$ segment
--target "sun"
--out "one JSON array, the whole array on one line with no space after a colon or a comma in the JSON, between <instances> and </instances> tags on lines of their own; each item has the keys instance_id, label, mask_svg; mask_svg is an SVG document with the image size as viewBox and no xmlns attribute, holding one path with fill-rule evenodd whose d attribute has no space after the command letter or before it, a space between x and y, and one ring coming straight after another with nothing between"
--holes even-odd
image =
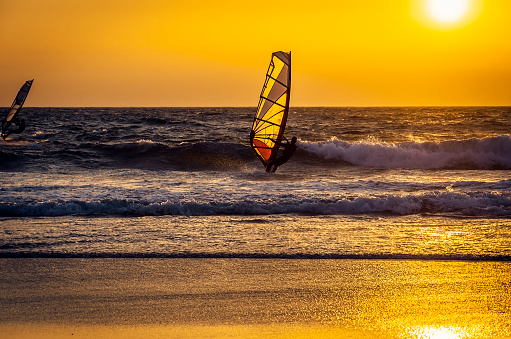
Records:
<instances>
[{"instance_id":1,"label":"sun","mask_svg":"<svg viewBox=\"0 0 511 339\"><path fill-rule=\"evenodd\" d=\"M428 0L427 8L430 15L436 20L442 23L451 23L456 22L463 19L469 8L469 0Z\"/></svg>"},{"instance_id":2,"label":"sun","mask_svg":"<svg viewBox=\"0 0 511 339\"><path fill-rule=\"evenodd\" d=\"M411 18L424 27L438 31L451 31L458 30L471 24L476 21L483 12L484 6L484 0L410 0L410 14Z\"/></svg>"}]
</instances>

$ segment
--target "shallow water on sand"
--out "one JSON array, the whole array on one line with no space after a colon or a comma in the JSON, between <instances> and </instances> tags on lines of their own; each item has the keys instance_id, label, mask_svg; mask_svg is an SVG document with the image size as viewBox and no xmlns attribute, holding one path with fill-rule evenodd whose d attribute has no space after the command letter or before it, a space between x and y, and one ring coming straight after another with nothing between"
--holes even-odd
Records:
<instances>
[{"instance_id":1,"label":"shallow water on sand","mask_svg":"<svg viewBox=\"0 0 511 339\"><path fill-rule=\"evenodd\" d=\"M213 259L191 259L1 259L1 299L0 326L9 337L15 338L15 329L52 329L49 333L62 333L72 329L76 337L89 337L93 334L117 333L118 338L134 338L142 332L153 335L169 334L173 337L225 338L260 337L285 338L295 334L303 338L310 334L325 338L337 336L380 338L511 338L511 264L499 262L458 262L379 260ZM34 337L45 338L50 336L42 333ZM251 333L259 328L261 333ZM134 328L132 333L125 328Z\"/></svg>"},{"instance_id":2,"label":"shallow water on sand","mask_svg":"<svg viewBox=\"0 0 511 339\"><path fill-rule=\"evenodd\" d=\"M310 216L286 214L265 216L175 216L113 217L71 217L6 219L2 224L3 234L0 249L0 257L128 257L149 258L153 257L246 258L316 258L389 259L503 261L511 261L511 221L507 219L458 218L422 215L403 216L375 215L328 215Z\"/></svg>"}]
</instances>

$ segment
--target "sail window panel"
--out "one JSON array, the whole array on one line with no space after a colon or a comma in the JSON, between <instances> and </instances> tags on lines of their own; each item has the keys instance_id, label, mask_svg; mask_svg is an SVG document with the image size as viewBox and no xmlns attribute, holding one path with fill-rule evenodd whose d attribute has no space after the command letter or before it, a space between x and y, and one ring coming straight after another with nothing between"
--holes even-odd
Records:
<instances>
[{"instance_id":1,"label":"sail window panel","mask_svg":"<svg viewBox=\"0 0 511 339\"><path fill-rule=\"evenodd\" d=\"M275 144L271 139L275 139L277 136L278 129L277 131L274 126L268 126L267 128L262 130L259 138L254 138L254 140L259 140L262 144L266 145L264 147L272 148L276 145Z\"/></svg>"},{"instance_id":2,"label":"sail window panel","mask_svg":"<svg viewBox=\"0 0 511 339\"><path fill-rule=\"evenodd\" d=\"M275 140L278 136L280 130L279 126L278 126L271 124L269 126L260 132L260 133L264 133L266 138L270 138ZM271 145L275 144L273 143L275 142L271 141Z\"/></svg>"},{"instance_id":3,"label":"sail window panel","mask_svg":"<svg viewBox=\"0 0 511 339\"><path fill-rule=\"evenodd\" d=\"M276 83L274 79L270 78L268 78L267 84L263 91L263 92L261 95L262 97L267 98L271 91L272 91L273 87L275 84Z\"/></svg>"},{"instance_id":4,"label":"sail window panel","mask_svg":"<svg viewBox=\"0 0 511 339\"><path fill-rule=\"evenodd\" d=\"M258 120L256 121L255 121L253 126L252 128L255 133L255 137L263 138L264 137L263 134L265 133L261 132L266 128L267 128L272 125L266 121Z\"/></svg>"},{"instance_id":5,"label":"sail window panel","mask_svg":"<svg viewBox=\"0 0 511 339\"><path fill-rule=\"evenodd\" d=\"M282 70L277 78L278 81L289 86L289 67L286 65L285 64Z\"/></svg>"},{"instance_id":6,"label":"sail window panel","mask_svg":"<svg viewBox=\"0 0 511 339\"><path fill-rule=\"evenodd\" d=\"M261 95L263 99L268 99L271 101L276 101L287 89L287 87L275 81L275 78L286 78L287 83L287 76L288 66L284 64L281 60L273 56L271 65L274 66L269 68L264 87ZM269 108L273 103L271 102L265 101L260 103L257 115L257 117L261 119ZM285 75L281 77L282 70L285 69Z\"/></svg>"},{"instance_id":7,"label":"sail window panel","mask_svg":"<svg viewBox=\"0 0 511 339\"><path fill-rule=\"evenodd\" d=\"M285 106L287 99L287 92L283 94L276 102L276 104L280 105ZM275 105L275 106L280 107L280 106Z\"/></svg>"},{"instance_id":8,"label":"sail window panel","mask_svg":"<svg viewBox=\"0 0 511 339\"><path fill-rule=\"evenodd\" d=\"M21 106L17 104L13 106L10 111L6 119L6 121L11 121L12 119L15 115L20 107Z\"/></svg>"},{"instance_id":9,"label":"sail window panel","mask_svg":"<svg viewBox=\"0 0 511 339\"><path fill-rule=\"evenodd\" d=\"M263 97L268 97L270 93L270 92L274 90L275 86L282 86L275 81L279 76L284 65L284 64L280 62L280 67L275 67L273 72L269 74L267 74L267 83L265 88L262 94Z\"/></svg>"},{"instance_id":10,"label":"sail window panel","mask_svg":"<svg viewBox=\"0 0 511 339\"><path fill-rule=\"evenodd\" d=\"M273 138L277 136L278 135L279 127L274 125L270 123L265 123L257 127L257 131L258 131L255 137L262 139ZM273 145L273 141L269 140L264 142L269 145Z\"/></svg>"},{"instance_id":11,"label":"sail window panel","mask_svg":"<svg viewBox=\"0 0 511 339\"><path fill-rule=\"evenodd\" d=\"M276 57L287 65L291 64L290 63L290 54L280 51L278 52L274 52L273 55L274 56Z\"/></svg>"},{"instance_id":12,"label":"sail window panel","mask_svg":"<svg viewBox=\"0 0 511 339\"><path fill-rule=\"evenodd\" d=\"M267 98L272 101L275 102L282 96L282 94L286 92L287 91L287 87L277 82L276 82L272 89Z\"/></svg>"},{"instance_id":13,"label":"sail window panel","mask_svg":"<svg viewBox=\"0 0 511 339\"><path fill-rule=\"evenodd\" d=\"M16 98L16 102L21 103L25 100L28 94L27 89L25 88L23 88L21 92L19 92ZM24 85L23 87L25 87Z\"/></svg>"},{"instance_id":14,"label":"sail window panel","mask_svg":"<svg viewBox=\"0 0 511 339\"><path fill-rule=\"evenodd\" d=\"M275 137L274 133L271 133L275 131L271 128L269 128L267 132L268 132L268 134L264 134L258 139L253 139L255 140L259 140L259 141L262 146L260 147L270 148L270 149L274 147L275 143L273 141L269 140L270 138L274 139Z\"/></svg>"},{"instance_id":15,"label":"sail window panel","mask_svg":"<svg viewBox=\"0 0 511 339\"><path fill-rule=\"evenodd\" d=\"M268 111L274 104L271 102L265 99L263 104L260 106L260 110L257 116L260 119L264 119L264 117Z\"/></svg>"},{"instance_id":16,"label":"sail window panel","mask_svg":"<svg viewBox=\"0 0 511 339\"><path fill-rule=\"evenodd\" d=\"M264 115L258 119L263 119L254 121L254 131L258 131L261 127L260 123L265 123L266 121L273 125L277 125L277 127L280 127L283 117L285 113L283 107L274 104L269 106ZM285 104L287 97L287 93L280 97L277 102Z\"/></svg>"},{"instance_id":17,"label":"sail window panel","mask_svg":"<svg viewBox=\"0 0 511 339\"><path fill-rule=\"evenodd\" d=\"M256 133L254 137L255 138L257 138L262 139L271 137L277 134L280 126L276 126L272 123L263 121L259 121L259 123L253 127L254 132Z\"/></svg>"},{"instance_id":18,"label":"sail window panel","mask_svg":"<svg viewBox=\"0 0 511 339\"><path fill-rule=\"evenodd\" d=\"M273 104L267 111L262 118L263 120L268 121L274 124L280 125L282 120L282 117L284 113L284 111L283 107Z\"/></svg>"},{"instance_id":19,"label":"sail window panel","mask_svg":"<svg viewBox=\"0 0 511 339\"><path fill-rule=\"evenodd\" d=\"M274 66L273 70L270 72L268 72L268 76L269 74L272 78L277 79L282 71L282 70L286 65L279 59L274 56L272 59Z\"/></svg>"},{"instance_id":20,"label":"sail window panel","mask_svg":"<svg viewBox=\"0 0 511 339\"><path fill-rule=\"evenodd\" d=\"M257 126L254 130L255 132L256 130L256 136L255 134L254 139L259 139L267 145L271 147L273 147L274 143L271 139L270 141L269 138L274 139L278 136L279 128L279 127L267 122L263 122Z\"/></svg>"},{"instance_id":21,"label":"sail window panel","mask_svg":"<svg viewBox=\"0 0 511 339\"><path fill-rule=\"evenodd\" d=\"M275 102L282 106L278 109L282 109L285 105L286 103L285 99L284 101L280 100L287 90L287 88L278 83L275 83L275 85L272 90L268 97L269 100L265 100L263 104L259 106L258 115L256 116L260 119L262 119L266 114L266 113L274 103Z\"/></svg>"},{"instance_id":22,"label":"sail window panel","mask_svg":"<svg viewBox=\"0 0 511 339\"><path fill-rule=\"evenodd\" d=\"M32 81L27 81L21 88L17 95L15 100L16 102L17 103L21 105L26 99L32 83Z\"/></svg>"}]
</instances>

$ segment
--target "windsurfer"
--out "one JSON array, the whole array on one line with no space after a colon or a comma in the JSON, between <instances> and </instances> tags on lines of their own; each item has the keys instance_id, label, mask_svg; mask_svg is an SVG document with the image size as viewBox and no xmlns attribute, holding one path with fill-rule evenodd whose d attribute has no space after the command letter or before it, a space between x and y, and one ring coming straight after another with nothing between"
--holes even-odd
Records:
<instances>
[{"instance_id":1,"label":"windsurfer","mask_svg":"<svg viewBox=\"0 0 511 339\"><path fill-rule=\"evenodd\" d=\"M26 125L24 119L19 120L17 119L16 119L11 122L17 126L19 126L15 129L10 129L4 134L2 134L2 138L5 140L10 134L14 133L18 134L22 133L25 129Z\"/></svg>"},{"instance_id":2,"label":"windsurfer","mask_svg":"<svg viewBox=\"0 0 511 339\"><path fill-rule=\"evenodd\" d=\"M287 162L292 156L296 150L297 148L296 144L297 138L293 136L290 143L286 138L286 143L277 142L275 141L276 144L283 147L284 148L283 153L281 156L276 158L269 163L266 168L266 172L275 172L278 167L279 166Z\"/></svg>"}]
</instances>

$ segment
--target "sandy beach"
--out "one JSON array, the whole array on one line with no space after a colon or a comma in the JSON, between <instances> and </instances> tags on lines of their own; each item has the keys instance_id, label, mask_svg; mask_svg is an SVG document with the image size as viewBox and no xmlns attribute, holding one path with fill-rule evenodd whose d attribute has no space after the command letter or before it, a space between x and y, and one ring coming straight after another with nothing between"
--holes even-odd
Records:
<instances>
[{"instance_id":1,"label":"sandy beach","mask_svg":"<svg viewBox=\"0 0 511 339\"><path fill-rule=\"evenodd\" d=\"M0 287L1 293L0 330L4 338L244 338L361 338L511 338L511 264L506 262L350 260L222 259L84 259L12 258L0 260Z\"/></svg>"}]
</instances>

